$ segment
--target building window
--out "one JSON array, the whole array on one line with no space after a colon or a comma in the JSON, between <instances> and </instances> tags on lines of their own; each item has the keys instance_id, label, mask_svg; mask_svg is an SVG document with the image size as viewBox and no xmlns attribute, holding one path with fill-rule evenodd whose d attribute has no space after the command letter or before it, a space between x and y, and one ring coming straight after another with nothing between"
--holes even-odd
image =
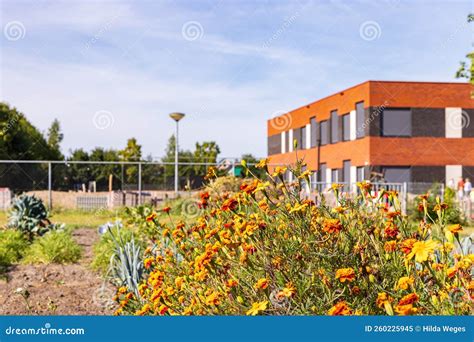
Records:
<instances>
[{"instance_id":1,"label":"building window","mask_svg":"<svg viewBox=\"0 0 474 342\"><path fill-rule=\"evenodd\" d=\"M356 178L357 176L357 182L362 182L365 178L364 171L364 167L357 167L357 173Z\"/></svg>"},{"instance_id":2,"label":"building window","mask_svg":"<svg viewBox=\"0 0 474 342\"><path fill-rule=\"evenodd\" d=\"M321 165L320 163L319 178L320 182L325 183L327 182L326 175L327 170L327 166L326 163L322 163Z\"/></svg>"},{"instance_id":3,"label":"building window","mask_svg":"<svg viewBox=\"0 0 474 342\"><path fill-rule=\"evenodd\" d=\"M330 172L332 172L331 176L332 180L332 183L337 183L339 182L339 178L338 176L339 174L338 169L334 169Z\"/></svg>"},{"instance_id":4,"label":"building window","mask_svg":"<svg viewBox=\"0 0 474 342\"><path fill-rule=\"evenodd\" d=\"M290 150L290 145L291 141L290 143L289 131L286 131L285 134L285 152L289 152Z\"/></svg>"},{"instance_id":5,"label":"building window","mask_svg":"<svg viewBox=\"0 0 474 342\"><path fill-rule=\"evenodd\" d=\"M300 137L301 143L300 147L301 149L305 149L309 147L307 146L306 145L306 126L304 126L301 128L301 132Z\"/></svg>"},{"instance_id":6,"label":"building window","mask_svg":"<svg viewBox=\"0 0 474 342\"><path fill-rule=\"evenodd\" d=\"M356 103L356 138L360 138L365 136L365 118L364 101Z\"/></svg>"},{"instance_id":7,"label":"building window","mask_svg":"<svg viewBox=\"0 0 474 342\"><path fill-rule=\"evenodd\" d=\"M339 141L339 133L338 129L339 125L338 115L336 110L332 111L331 111L330 117L331 129L331 143L335 143Z\"/></svg>"},{"instance_id":8,"label":"building window","mask_svg":"<svg viewBox=\"0 0 474 342\"><path fill-rule=\"evenodd\" d=\"M272 155L281 153L281 136L280 134L276 134L268 137L268 155Z\"/></svg>"},{"instance_id":9,"label":"building window","mask_svg":"<svg viewBox=\"0 0 474 342\"><path fill-rule=\"evenodd\" d=\"M316 147L317 145L317 141L319 136L318 125L317 120L316 122L316 117L312 117L310 120L311 138L311 147Z\"/></svg>"},{"instance_id":10,"label":"building window","mask_svg":"<svg viewBox=\"0 0 474 342\"><path fill-rule=\"evenodd\" d=\"M295 128L297 129L293 129L293 141L290 143L294 144L296 140L296 145L297 145L295 150L301 149L302 148L301 141L301 128Z\"/></svg>"},{"instance_id":11,"label":"building window","mask_svg":"<svg viewBox=\"0 0 474 342\"><path fill-rule=\"evenodd\" d=\"M350 183L351 182L350 175L351 161L349 160L344 160L343 163L342 181L348 183Z\"/></svg>"},{"instance_id":12,"label":"building window","mask_svg":"<svg viewBox=\"0 0 474 342\"><path fill-rule=\"evenodd\" d=\"M412 129L411 118L412 117L410 109L384 109L382 113L382 129L381 136L411 136Z\"/></svg>"},{"instance_id":13,"label":"building window","mask_svg":"<svg viewBox=\"0 0 474 342\"><path fill-rule=\"evenodd\" d=\"M343 132L342 136L343 135L342 140L345 141L349 141L350 139L350 115L348 114L342 116L342 120L343 126L342 124Z\"/></svg>"},{"instance_id":14,"label":"building window","mask_svg":"<svg viewBox=\"0 0 474 342\"><path fill-rule=\"evenodd\" d=\"M409 167L382 167L382 172L384 176L385 181L391 183L411 182L411 168Z\"/></svg>"},{"instance_id":15,"label":"building window","mask_svg":"<svg viewBox=\"0 0 474 342\"><path fill-rule=\"evenodd\" d=\"M328 135L328 121L321 121L320 124L320 133L321 145L325 145L329 143Z\"/></svg>"}]
</instances>

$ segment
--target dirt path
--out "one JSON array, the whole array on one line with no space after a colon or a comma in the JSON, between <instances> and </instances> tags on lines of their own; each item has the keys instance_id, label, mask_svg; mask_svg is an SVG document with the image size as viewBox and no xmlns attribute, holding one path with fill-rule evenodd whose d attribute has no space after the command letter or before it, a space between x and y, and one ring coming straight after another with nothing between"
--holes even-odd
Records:
<instances>
[{"instance_id":1,"label":"dirt path","mask_svg":"<svg viewBox=\"0 0 474 342\"><path fill-rule=\"evenodd\" d=\"M0 315L21 315L25 314L40 315L110 315L113 311L113 304L110 300L113 295L113 288L103 282L99 275L90 270L89 266L93 257L92 246L98 238L97 232L93 229L79 228L74 231L73 236L83 249L83 254L79 263L68 265L18 265L12 266L7 275L9 281L0 281ZM28 304L20 293L20 288L29 292Z\"/></svg>"}]
</instances>

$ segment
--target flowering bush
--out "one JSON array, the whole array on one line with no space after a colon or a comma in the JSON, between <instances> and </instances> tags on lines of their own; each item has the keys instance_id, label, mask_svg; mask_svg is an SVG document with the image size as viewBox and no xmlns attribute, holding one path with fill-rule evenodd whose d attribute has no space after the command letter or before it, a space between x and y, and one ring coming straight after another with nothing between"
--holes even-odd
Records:
<instances>
[{"instance_id":1,"label":"flowering bush","mask_svg":"<svg viewBox=\"0 0 474 342\"><path fill-rule=\"evenodd\" d=\"M320 315L469 314L472 309L472 292L474 288L471 272L474 255L457 254L455 244L459 243L460 225L447 226L445 217L446 205L438 200L435 210L437 217L433 223L429 221L426 197L421 198L425 213L416 230L412 230L401 210L396 193L383 191L374 196L369 183L360 183L357 197L345 196L338 185L332 188L338 204L334 207L302 198L301 191L309 180L310 171L302 171L302 162L290 170L294 175L295 182L288 184L282 179L288 168L267 169L268 160L263 160L257 165L268 173L268 181L254 179L245 181L236 193L201 193L199 204L202 214L192 223L180 222L158 223L157 213L151 213L147 223L155 224L158 238L145 252L144 266L147 272L137 294L124 287L120 287L115 298L119 304L117 314L156 315L212 315L216 314L247 315L267 314L274 315Z\"/></svg>"}]
</instances>

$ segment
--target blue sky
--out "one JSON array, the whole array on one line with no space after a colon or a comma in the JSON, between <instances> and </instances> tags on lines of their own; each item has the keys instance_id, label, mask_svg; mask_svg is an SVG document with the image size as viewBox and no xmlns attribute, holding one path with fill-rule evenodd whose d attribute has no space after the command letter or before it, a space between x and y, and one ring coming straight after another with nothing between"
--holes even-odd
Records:
<instances>
[{"instance_id":1,"label":"blue sky","mask_svg":"<svg viewBox=\"0 0 474 342\"><path fill-rule=\"evenodd\" d=\"M45 131L55 117L60 120L65 135L63 151L79 146L88 149L98 146L118 148L124 146L127 138L136 136L146 155L161 156L174 126L167 113L180 110L188 115L180 125L181 147L191 149L196 141L215 140L221 146L222 156L235 157L247 152L261 157L266 154L266 119L369 79L384 80L456 81L453 76L460 62L471 47L474 25L468 26L465 16L474 10L471 1L406 1L398 0L376 1L223 1L49 1L1 0L1 23L0 98L24 112L37 127Z\"/></svg>"}]
</instances>

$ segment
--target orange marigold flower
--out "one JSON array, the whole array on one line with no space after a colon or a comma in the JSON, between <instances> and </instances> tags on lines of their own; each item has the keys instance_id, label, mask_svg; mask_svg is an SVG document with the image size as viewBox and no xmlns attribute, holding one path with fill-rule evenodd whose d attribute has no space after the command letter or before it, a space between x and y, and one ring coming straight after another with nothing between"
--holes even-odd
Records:
<instances>
[{"instance_id":1,"label":"orange marigold flower","mask_svg":"<svg viewBox=\"0 0 474 342\"><path fill-rule=\"evenodd\" d=\"M153 212L154 213L152 213L146 217L146 221L149 222L155 221L154 220L157 216L157 214Z\"/></svg>"},{"instance_id":2,"label":"orange marigold flower","mask_svg":"<svg viewBox=\"0 0 474 342\"><path fill-rule=\"evenodd\" d=\"M221 208L222 211L233 211L237 206L238 202L237 200L233 198L229 198L224 201Z\"/></svg>"},{"instance_id":3,"label":"orange marigold flower","mask_svg":"<svg viewBox=\"0 0 474 342\"><path fill-rule=\"evenodd\" d=\"M397 226L396 226L391 222L389 222L385 227L384 232L386 237L390 238L394 238L398 235L399 231Z\"/></svg>"},{"instance_id":4,"label":"orange marigold flower","mask_svg":"<svg viewBox=\"0 0 474 342\"><path fill-rule=\"evenodd\" d=\"M171 208L172 207L167 206L166 208L165 206L162 210L163 212L168 213L170 212Z\"/></svg>"},{"instance_id":5,"label":"orange marigold flower","mask_svg":"<svg viewBox=\"0 0 474 342\"><path fill-rule=\"evenodd\" d=\"M414 308L412 304L408 304L406 305L398 305L395 307L395 311L400 315L407 315L416 314L418 311L418 309Z\"/></svg>"},{"instance_id":6,"label":"orange marigold flower","mask_svg":"<svg viewBox=\"0 0 474 342\"><path fill-rule=\"evenodd\" d=\"M330 309L328 311L328 315L335 316L346 315L350 315L352 314L352 310L349 307L345 301L340 301Z\"/></svg>"},{"instance_id":7,"label":"orange marigold flower","mask_svg":"<svg viewBox=\"0 0 474 342\"><path fill-rule=\"evenodd\" d=\"M402 305L412 304L417 301L418 301L419 297L416 293L411 293L403 297L400 300L398 304L399 306Z\"/></svg>"},{"instance_id":8,"label":"orange marigold flower","mask_svg":"<svg viewBox=\"0 0 474 342\"><path fill-rule=\"evenodd\" d=\"M452 278L456 275L457 271L457 267L453 266L455 267L451 267L447 269L447 274L448 278Z\"/></svg>"},{"instance_id":9,"label":"orange marigold flower","mask_svg":"<svg viewBox=\"0 0 474 342\"><path fill-rule=\"evenodd\" d=\"M385 242L384 247L384 249L387 253L396 251L397 247L397 242L394 240L390 241Z\"/></svg>"},{"instance_id":10,"label":"orange marigold flower","mask_svg":"<svg viewBox=\"0 0 474 342\"><path fill-rule=\"evenodd\" d=\"M341 268L343 269L338 269L336 272L336 279L339 279L341 283L344 283L345 281L352 282L354 279L355 281L355 273L353 268Z\"/></svg>"},{"instance_id":11,"label":"orange marigold flower","mask_svg":"<svg viewBox=\"0 0 474 342\"><path fill-rule=\"evenodd\" d=\"M339 219L325 219L324 223L323 224L323 230L328 233L339 233L343 228L343 227Z\"/></svg>"},{"instance_id":12,"label":"orange marigold flower","mask_svg":"<svg viewBox=\"0 0 474 342\"><path fill-rule=\"evenodd\" d=\"M378 296L376 302L377 307L381 308L386 306L386 305L391 303L393 300L394 299L387 294L388 293L383 292L382 293L378 293Z\"/></svg>"},{"instance_id":13,"label":"orange marigold flower","mask_svg":"<svg viewBox=\"0 0 474 342\"><path fill-rule=\"evenodd\" d=\"M400 243L400 250L405 254L409 254L411 251L415 242L418 240L411 238L405 240Z\"/></svg>"},{"instance_id":14,"label":"orange marigold flower","mask_svg":"<svg viewBox=\"0 0 474 342\"><path fill-rule=\"evenodd\" d=\"M164 315L169 309L166 305L162 304L158 309L158 313L161 315Z\"/></svg>"},{"instance_id":15,"label":"orange marigold flower","mask_svg":"<svg viewBox=\"0 0 474 342\"><path fill-rule=\"evenodd\" d=\"M144 260L144 267L147 269L149 269L153 263L155 259L153 258L155 257L149 257Z\"/></svg>"},{"instance_id":16,"label":"orange marigold flower","mask_svg":"<svg viewBox=\"0 0 474 342\"><path fill-rule=\"evenodd\" d=\"M229 279L228 281L227 279L226 286L230 288L235 287L239 284L238 283L235 279Z\"/></svg>"},{"instance_id":17,"label":"orange marigold flower","mask_svg":"<svg viewBox=\"0 0 474 342\"><path fill-rule=\"evenodd\" d=\"M459 234L463 229L461 225L459 224L454 224L456 225L452 225L448 227L449 231L454 234Z\"/></svg>"},{"instance_id":18,"label":"orange marigold flower","mask_svg":"<svg viewBox=\"0 0 474 342\"><path fill-rule=\"evenodd\" d=\"M294 285L290 282L286 284L286 285L277 295L278 298L286 297L287 298L292 297L294 296L296 292L296 287L295 289Z\"/></svg>"},{"instance_id":19,"label":"orange marigold flower","mask_svg":"<svg viewBox=\"0 0 474 342\"><path fill-rule=\"evenodd\" d=\"M255 283L254 287L257 289L266 289L268 286L268 280L265 278L261 278Z\"/></svg>"},{"instance_id":20,"label":"orange marigold flower","mask_svg":"<svg viewBox=\"0 0 474 342\"><path fill-rule=\"evenodd\" d=\"M206 297L205 303L210 306L212 305L216 306L220 304L219 295L219 293L214 291Z\"/></svg>"},{"instance_id":21,"label":"orange marigold flower","mask_svg":"<svg viewBox=\"0 0 474 342\"><path fill-rule=\"evenodd\" d=\"M399 279L396 286L396 289L406 290L410 287L409 286L413 285L414 281L415 280L411 277L404 276Z\"/></svg>"}]
</instances>

